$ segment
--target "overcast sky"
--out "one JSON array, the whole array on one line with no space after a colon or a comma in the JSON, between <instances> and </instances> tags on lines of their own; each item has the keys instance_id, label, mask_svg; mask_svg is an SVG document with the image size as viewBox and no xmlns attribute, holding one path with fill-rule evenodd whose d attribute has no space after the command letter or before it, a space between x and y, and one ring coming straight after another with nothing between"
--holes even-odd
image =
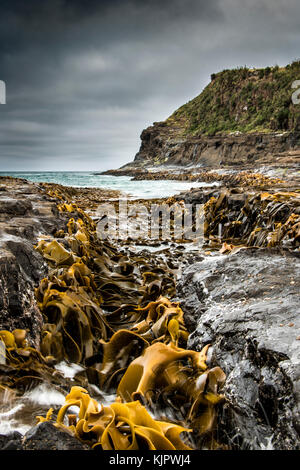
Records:
<instances>
[{"instance_id":1,"label":"overcast sky","mask_svg":"<svg viewBox=\"0 0 300 470\"><path fill-rule=\"evenodd\" d=\"M300 57L300 0L22 0L0 0L0 80L5 81L7 89L7 105L0 105L0 171L45 170L100 170L118 167L132 160L139 149L141 131L156 121L164 120L177 108L200 93L210 80L210 73L239 66L261 67L269 65L284 65Z\"/></svg>"}]
</instances>

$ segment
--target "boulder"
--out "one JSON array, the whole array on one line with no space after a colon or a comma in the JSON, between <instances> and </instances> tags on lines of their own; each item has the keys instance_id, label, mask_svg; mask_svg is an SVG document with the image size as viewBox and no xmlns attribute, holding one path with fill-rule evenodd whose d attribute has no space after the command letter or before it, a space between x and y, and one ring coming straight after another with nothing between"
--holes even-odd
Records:
<instances>
[{"instance_id":1,"label":"boulder","mask_svg":"<svg viewBox=\"0 0 300 470\"><path fill-rule=\"evenodd\" d=\"M83 444L72 435L68 432L61 429L55 426L51 423L46 421L37 425L29 430L25 435L23 439L23 450L89 450L90 448Z\"/></svg>"},{"instance_id":2,"label":"boulder","mask_svg":"<svg viewBox=\"0 0 300 470\"><path fill-rule=\"evenodd\" d=\"M209 366L218 365L226 372L227 378L224 388L225 402L220 412L218 431L219 439L233 449L299 449L300 419L299 409L300 397L300 331L299 308L300 270L299 254L274 249L246 248L232 254L211 256L201 262L192 264L183 270L182 276L177 285L178 298L185 313L185 320L192 333L189 338L188 348L200 350L207 344L213 345L209 348Z\"/></svg>"},{"instance_id":3,"label":"boulder","mask_svg":"<svg viewBox=\"0 0 300 470\"><path fill-rule=\"evenodd\" d=\"M0 450L22 450L22 434L16 431L13 432L7 435L0 435Z\"/></svg>"}]
</instances>

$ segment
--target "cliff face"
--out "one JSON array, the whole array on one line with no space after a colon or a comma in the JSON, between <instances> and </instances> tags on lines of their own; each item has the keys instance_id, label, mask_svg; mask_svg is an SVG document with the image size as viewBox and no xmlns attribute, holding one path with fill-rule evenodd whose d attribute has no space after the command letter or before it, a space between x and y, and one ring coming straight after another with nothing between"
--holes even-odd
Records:
<instances>
[{"instance_id":1,"label":"cliff face","mask_svg":"<svg viewBox=\"0 0 300 470\"><path fill-rule=\"evenodd\" d=\"M205 167L240 165L260 163L270 163L277 161L297 160L299 158L300 142L299 134L293 133L273 133L267 134L263 133L205 136L182 138L168 138L165 129L165 123L158 123L143 131L141 137L142 142L140 149L135 158L134 165L146 167L156 165L197 165Z\"/></svg>"},{"instance_id":2,"label":"cliff face","mask_svg":"<svg viewBox=\"0 0 300 470\"><path fill-rule=\"evenodd\" d=\"M173 165L201 165L205 166L234 165L262 162L273 162L277 159L296 156L300 148L300 105L295 100L293 85L295 81L300 79L300 61L282 68L277 67L271 68L250 70L246 68L234 70L226 70L212 76L212 80L200 95L178 109L165 122L156 122L141 133L141 147L134 160L134 166Z\"/></svg>"}]
</instances>

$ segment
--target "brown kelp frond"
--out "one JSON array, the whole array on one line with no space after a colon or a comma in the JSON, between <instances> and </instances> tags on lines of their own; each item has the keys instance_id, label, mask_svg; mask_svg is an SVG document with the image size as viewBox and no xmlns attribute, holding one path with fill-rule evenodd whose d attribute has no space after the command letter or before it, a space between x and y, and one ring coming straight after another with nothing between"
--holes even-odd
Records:
<instances>
[{"instance_id":1,"label":"brown kelp frond","mask_svg":"<svg viewBox=\"0 0 300 470\"><path fill-rule=\"evenodd\" d=\"M40 340L40 351L28 346L25 330L5 331L0 332L0 339L5 345L5 354L0 366L2 392L25 389L40 380L60 384L59 372L52 368L57 362L66 361L84 366L74 379L65 382L64 391L73 385L64 405L58 413L56 424L64 427L76 437L94 448L99 447L105 450L135 450L139 449L182 450L191 448L182 441L181 433L187 431L212 436L216 419L217 405L223 398L219 391L225 379L224 373L218 368L209 369L206 363L209 344L199 352L186 349L188 334L184 321L184 315L179 303L168 300L176 293L173 263L162 258L123 253L109 242L97 239L95 222L70 200L66 201L56 191L53 197L59 198L59 210L65 214L67 220L65 231L60 230L55 239L40 240L36 248L46 260L50 268L47 278L42 279L35 291L37 304L42 314L44 322ZM87 392L91 383L102 391L117 392L116 402L108 406L99 405ZM144 406L160 414L167 408L171 408L176 414L175 424L163 418L159 421L153 419ZM79 407L79 416L67 413L71 406ZM39 417L40 421L53 419L51 408L45 418Z\"/></svg>"},{"instance_id":2,"label":"brown kelp frond","mask_svg":"<svg viewBox=\"0 0 300 470\"><path fill-rule=\"evenodd\" d=\"M125 370L134 359L141 354L145 347L149 346L149 344L141 335L129 330L118 330L108 342L101 340L103 351L103 357L101 365L98 370L99 374L99 383L100 387L107 387L109 382L109 378L118 371Z\"/></svg>"},{"instance_id":3,"label":"brown kelp frond","mask_svg":"<svg viewBox=\"0 0 300 470\"><path fill-rule=\"evenodd\" d=\"M93 355L97 339L101 338L106 339L110 335L112 330L106 321L99 303L92 299L88 292L82 288L78 287L77 291L65 288L63 293L53 288L50 283L45 291L43 300L39 305L45 319L49 323L55 325L51 332L52 334L56 334L56 340L59 334L62 341L62 346L66 354L66 358L73 362L83 362L83 360ZM42 349L44 346L44 339L42 342ZM49 342L49 335L47 338Z\"/></svg>"},{"instance_id":4,"label":"brown kelp frond","mask_svg":"<svg viewBox=\"0 0 300 470\"><path fill-rule=\"evenodd\" d=\"M222 399L219 390L226 378L220 368L208 369L206 363L207 345L199 352L186 350L188 335L184 322L183 312L178 303L170 301L162 292L172 292L174 285L172 270L163 265L152 265L140 255L131 259L117 252L109 243L97 240L94 235L94 228L91 221L86 222L81 213L76 212L76 205L61 205L59 209L73 213L62 241L63 249L56 251L81 257L69 265L66 254L61 263L52 256L51 263L56 262L56 267L47 280L43 280L36 292L40 308L48 325L44 332L42 347L45 352L64 351L64 357L76 362L86 362L88 379L103 390L110 391L117 389L117 394L125 404L137 400L149 405L164 405L180 411L183 420L189 421L198 433L205 434L212 431L216 416L216 406ZM108 447L113 441L113 434L109 434L102 423L101 434ZM139 429L138 435L146 439L151 449L149 431ZM78 426L81 432L89 433L87 424L82 422ZM38 247L42 253L49 253L48 244L44 243ZM95 318L106 325L101 328L95 323ZM101 307L107 310L105 314L98 311ZM85 303L90 306L87 312ZM94 319L91 324L91 311Z\"/></svg>"},{"instance_id":5,"label":"brown kelp frond","mask_svg":"<svg viewBox=\"0 0 300 470\"><path fill-rule=\"evenodd\" d=\"M186 344L188 334L184 324L183 312L178 303L171 302L171 301L164 297L160 296L157 301L151 302L143 308L137 308L136 311L140 316L140 318L136 318L137 322L131 326L131 330L141 335L151 343L162 338L164 342L172 342L177 345L179 341L184 344Z\"/></svg>"},{"instance_id":6,"label":"brown kelp frond","mask_svg":"<svg viewBox=\"0 0 300 470\"><path fill-rule=\"evenodd\" d=\"M300 195L296 192L279 192L272 194L268 192L263 192L244 194L236 194L227 190L222 190L217 198L212 197L205 203L204 208L205 215L204 230L205 237L210 240L210 244L223 242L221 253L231 253L235 245L240 245L262 247L270 247L283 246L295 250L299 250L300 244Z\"/></svg>"},{"instance_id":7,"label":"brown kelp frond","mask_svg":"<svg viewBox=\"0 0 300 470\"><path fill-rule=\"evenodd\" d=\"M200 352L179 348L172 343L168 344L158 342L147 347L141 355L130 364L122 378L117 389L117 393L124 402L136 399L146 402L154 403L160 399L168 398L168 403L176 409L183 407L189 410L184 417L192 422L197 418L199 406L211 409L224 398L218 394L225 380L225 375L221 369L217 367L208 371L205 361L209 344Z\"/></svg>"},{"instance_id":8,"label":"brown kelp frond","mask_svg":"<svg viewBox=\"0 0 300 470\"><path fill-rule=\"evenodd\" d=\"M63 356L73 362L83 362L98 354L98 339L106 341L119 329L129 328L144 337L146 341L152 341L165 336L165 341L186 342L187 333L183 323L183 314L180 308L161 296L163 290L174 289L174 279L168 275L166 266L157 265L149 272L149 266L141 256L131 260L117 252L113 246L96 238L94 222L73 204L61 204L59 209L73 213L67 224L67 231L61 240L41 240L36 248L45 258L53 269L47 279L43 279L36 291L36 297L46 325L52 325L49 330L44 328L41 349L52 353L58 361ZM156 311L152 309L151 299L157 302ZM140 312L138 305L146 305ZM103 309L111 311L107 315L103 313ZM174 320L168 325L170 320Z\"/></svg>"},{"instance_id":9,"label":"brown kelp frond","mask_svg":"<svg viewBox=\"0 0 300 470\"><path fill-rule=\"evenodd\" d=\"M46 240L40 240L36 248L39 252L43 254L44 258L48 260L52 264L55 266L67 265L71 265L75 262L81 260L72 253L71 253L62 246L63 245L55 240L48 242L44 241Z\"/></svg>"},{"instance_id":10,"label":"brown kelp frond","mask_svg":"<svg viewBox=\"0 0 300 470\"><path fill-rule=\"evenodd\" d=\"M0 340L4 346L0 348L0 378L1 386L7 388L12 394L14 389L19 392L23 392L27 389L42 382L46 382L60 385L64 380L63 376L57 371L53 367L56 361L50 350L39 351L35 348L30 346L26 337L27 333L26 330L17 329L12 332L4 330L0 330Z\"/></svg>"},{"instance_id":11,"label":"brown kelp frond","mask_svg":"<svg viewBox=\"0 0 300 470\"><path fill-rule=\"evenodd\" d=\"M22 364L24 367L29 365L36 361L40 363L46 364L54 358L49 357L45 357L36 349L28 345L28 342L26 338L27 330L17 329L11 332L4 330L0 330L0 339L4 344L6 350L1 353L4 357L3 363L10 365L18 364Z\"/></svg>"},{"instance_id":12,"label":"brown kelp frond","mask_svg":"<svg viewBox=\"0 0 300 470\"><path fill-rule=\"evenodd\" d=\"M104 450L137 450L141 449L156 450L188 450L192 449L181 440L180 435L183 432L190 432L191 430L175 424L161 421L154 420L147 411L145 407L141 405L139 401L135 401L128 403L115 402L108 406L99 405L96 400L92 399L84 388L80 387L74 386L66 397L65 403L59 411L57 416L56 425L65 428L73 433L78 439L94 448L99 446ZM68 409L75 406L79 408L78 417L72 416L72 424L65 424L65 419ZM40 423L46 420L51 420L52 414L51 408L47 414L46 418L39 416L37 418Z\"/></svg>"}]
</instances>

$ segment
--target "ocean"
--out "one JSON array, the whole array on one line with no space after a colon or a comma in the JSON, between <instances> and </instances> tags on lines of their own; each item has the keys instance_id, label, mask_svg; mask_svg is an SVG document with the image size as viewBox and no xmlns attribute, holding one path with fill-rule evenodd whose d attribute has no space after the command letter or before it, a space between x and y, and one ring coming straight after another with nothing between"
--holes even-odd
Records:
<instances>
[{"instance_id":1,"label":"ocean","mask_svg":"<svg viewBox=\"0 0 300 470\"><path fill-rule=\"evenodd\" d=\"M111 189L121 191L129 196L127 197L146 199L169 197L192 188L212 186L204 182L186 182L165 180L167 181L158 180L132 181L132 177L126 176L121 176L97 175L92 172L0 172L0 176L9 176L23 178L35 182L45 182L61 184L66 186Z\"/></svg>"}]
</instances>

